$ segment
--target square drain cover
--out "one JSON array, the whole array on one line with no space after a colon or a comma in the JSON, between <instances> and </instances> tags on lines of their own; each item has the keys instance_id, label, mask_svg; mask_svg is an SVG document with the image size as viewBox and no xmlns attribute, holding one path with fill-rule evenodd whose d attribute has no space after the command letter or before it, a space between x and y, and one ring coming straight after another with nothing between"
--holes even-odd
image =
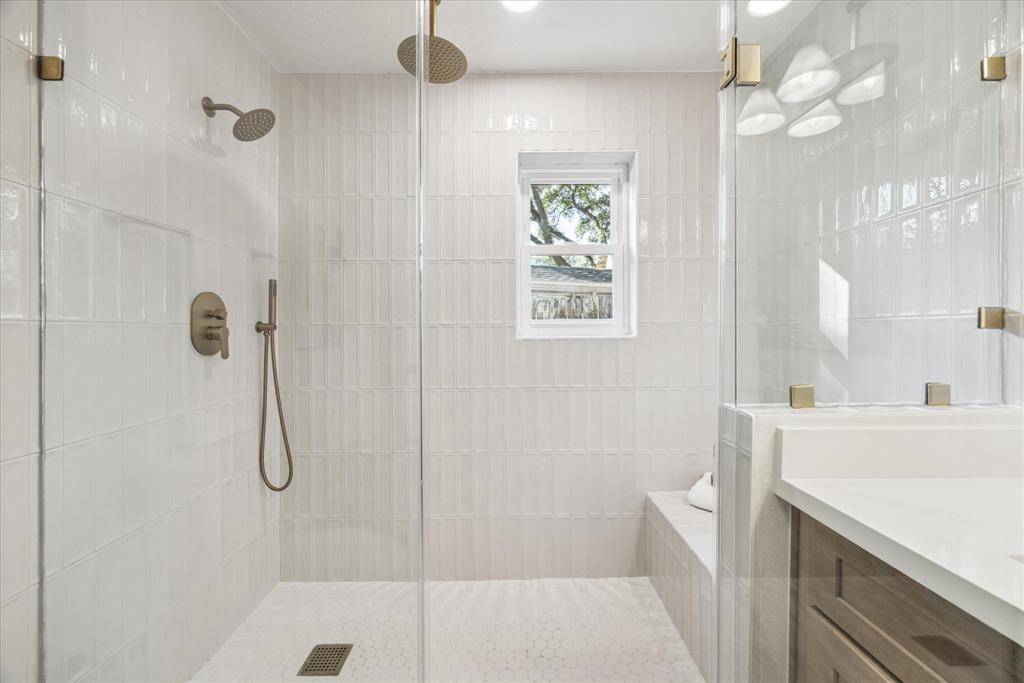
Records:
<instances>
[{"instance_id":1,"label":"square drain cover","mask_svg":"<svg viewBox=\"0 0 1024 683\"><path fill-rule=\"evenodd\" d=\"M314 646L299 671L297 676L333 676L339 674L352 649L352 644L319 644Z\"/></svg>"}]
</instances>

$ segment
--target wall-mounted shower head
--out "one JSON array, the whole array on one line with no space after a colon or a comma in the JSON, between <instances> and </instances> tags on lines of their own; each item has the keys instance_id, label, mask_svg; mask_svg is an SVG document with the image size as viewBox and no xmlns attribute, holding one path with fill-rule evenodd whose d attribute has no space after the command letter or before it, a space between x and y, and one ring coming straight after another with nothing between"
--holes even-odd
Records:
<instances>
[{"instance_id":1,"label":"wall-mounted shower head","mask_svg":"<svg viewBox=\"0 0 1024 683\"><path fill-rule=\"evenodd\" d=\"M230 111L239 117L233 127L233 133L236 139L245 142L256 140L268 134L275 124L276 120L275 114L269 109L262 108L244 112L229 104L216 104L208 97L203 97L202 106L207 116L211 118L215 116L216 111L223 110Z\"/></svg>"},{"instance_id":2,"label":"wall-mounted shower head","mask_svg":"<svg viewBox=\"0 0 1024 683\"><path fill-rule=\"evenodd\" d=\"M436 36L436 7L441 0L430 0L429 33L429 82L441 84L457 81L465 75L468 69L468 61L462 51L450 41ZM397 54L400 63L407 72L415 76L417 60L416 47L416 36L409 36L400 43Z\"/></svg>"}]
</instances>

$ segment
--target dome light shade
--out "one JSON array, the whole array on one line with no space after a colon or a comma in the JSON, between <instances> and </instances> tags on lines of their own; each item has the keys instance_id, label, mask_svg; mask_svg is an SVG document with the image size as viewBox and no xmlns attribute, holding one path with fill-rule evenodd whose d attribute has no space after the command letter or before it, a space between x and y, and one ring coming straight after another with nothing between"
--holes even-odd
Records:
<instances>
[{"instance_id":1,"label":"dome light shade","mask_svg":"<svg viewBox=\"0 0 1024 683\"><path fill-rule=\"evenodd\" d=\"M822 46L818 44L802 47L793 58L777 91L778 98L787 103L805 102L827 94L837 85L841 77L839 72L832 67L830 58Z\"/></svg>"},{"instance_id":2,"label":"dome light shade","mask_svg":"<svg viewBox=\"0 0 1024 683\"><path fill-rule=\"evenodd\" d=\"M517 13L522 13L527 12L535 8L539 4L539 0L502 0L503 6L508 10Z\"/></svg>"},{"instance_id":3,"label":"dome light shade","mask_svg":"<svg viewBox=\"0 0 1024 683\"><path fill-rule=\"evenodd\" d=\"M790 137L799 138L808 137L824 133L837 127L842 121L842 117L831 99L827 99L814 107L803 115L788 128L787 133Z\"/></svg>"},{"instance_id":4,"label":"dome light shade","mask_svg":"<svg viewBox=\"0 0 1024 683\"><path fill-rule=\"evenodd\" d=\"M743 136L752 136L765 134L774 131L784 124L786 120L780 105L773 92L768 88L758 88L752 92L740 113L736 125L736 134Z\"/></svg>"},{"instance_id":5,"label":"dome light shade","mask_svg":"<svg viewBox=\"0 0 1024 683\"><path fill-rule=\"evenodd\" d=\"M852 105L870 101L882 96L885 91L886 76L884 62L879 61L875 66L840 89L836 98L837 102L842 105Z\"/></svg>"},{"instance_id":6,"label":"dome light shade","mask_svg":"<svg viewBox=\"0 0 1024 683\"><path fill-rule=\"evenodd\" d=\"M755 17L764 17L781 11L785 6L789 4L790 0L749 0L747 7L748 14Z\"/></svg>"}]
</instances>

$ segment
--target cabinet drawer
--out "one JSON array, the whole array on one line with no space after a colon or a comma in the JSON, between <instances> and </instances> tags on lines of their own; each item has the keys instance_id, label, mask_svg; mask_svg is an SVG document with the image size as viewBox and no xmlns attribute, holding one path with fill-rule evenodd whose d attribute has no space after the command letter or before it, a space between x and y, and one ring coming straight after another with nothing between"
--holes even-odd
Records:
<instances>
[{"instance_id":1,"label":"cabinet drawer","mask_svg":"<svg viewBox=\"0 0 1024 683\"><path fill-rule=\"evenodd\" d=\"M835 683L842 681L849 683L897 683L897 680L856 643L838 628L819 609L809 608L801 612L798 642L804 655L798 660L797 683Z\"/></svg>"},{"instance_id":2,"label":"cabinet drawer","mask_svg":"<svg viewBox=\"0 0 1024 683\"><path fill-rule=\"evenodd\" d=\"M798 527L794 536L798 543L798 578L797 599L800 609L818 608L837 628L874 657L884 668L902 681L948 681L956 683L1004 683L1008 681L1024 681L1024 649L807 515L794 515Z\"/></svg>"}]
</instances>

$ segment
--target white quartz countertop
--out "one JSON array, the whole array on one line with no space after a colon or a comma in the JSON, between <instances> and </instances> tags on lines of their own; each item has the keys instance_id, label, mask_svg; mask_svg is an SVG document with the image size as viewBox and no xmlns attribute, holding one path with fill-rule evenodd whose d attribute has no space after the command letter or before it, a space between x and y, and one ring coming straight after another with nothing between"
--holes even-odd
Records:
<instances>
[{"instance_id":1,"label":"white quartz countertop","mask_svg":"<svg viewBox=\"0 0 1024 683\"><path fill-rule=\"evenodd\" d=\"M965 477L804 477L784 475L775 481L777 495L1009 638L1024 646L1024 478L1019 476Z\"/></svg>"}]
</instances>

